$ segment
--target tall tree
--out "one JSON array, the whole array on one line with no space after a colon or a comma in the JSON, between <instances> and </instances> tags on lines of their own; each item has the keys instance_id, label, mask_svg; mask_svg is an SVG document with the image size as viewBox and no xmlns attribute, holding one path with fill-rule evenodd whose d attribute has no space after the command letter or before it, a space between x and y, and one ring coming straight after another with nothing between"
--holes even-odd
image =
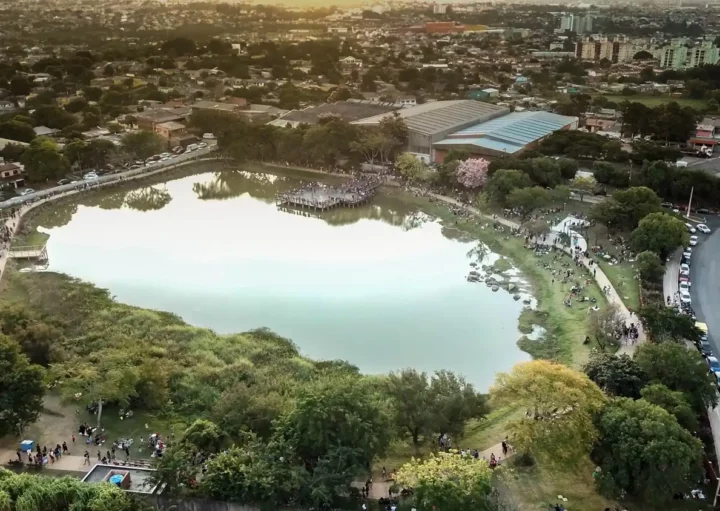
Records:
<instances>
[{"instance_id":1,"label":"tall tree","mask_svg":"<svg viewBox=\"0 0 720 511\"><path fill-rule=\"evenodd\" d=\"M601 390L584 374L573 370L563 365L543 360L516 364L511 373L499 373L490 391L491 402L497 405L507 405L521 407L526 410L525 416L509 424L511 439L518 448L550 463L572 464L588 454L598 435L592 421L592 416L604 406L606 398Z\"/></svg>"},{"instance_id":2,"label":"tall tree","mask_svg":"<svg viewBox=\"0 0 720 511\"><path fill-rule=\"evenodd\" d=\"M660 407L641 399L636 401L628 398L618 398L610 403L599 415L597 422L599 441L593 453L593 457L601 468L597 480L597 484L602 494L619 499L624 493L656 503L669 501L675 493L688 491L702 474L701 458L702 454L702 443L679 425L675 417Z\"/></svg>"},{"instance_id":3,"label":"tall tree","mask_svg":"<svg viewBox=\"0 0 720 511\"><path fill-rule=\"evenodd\" d=\"M428 374L420 373L413 369L406 369L398 373L391 373L388 378L388 392L392 400L393 420L401 435L410 437L417 452L422 438L430 434L432 430L434 411L432 407L432 399Z\"/></svg>"},{"instance_id":4,"label":"tall tree","mask_svg":"<svg viewBox=\"0 0 720 511\"><path fill-rule=\"evenodd\" d=\"M526 188L532 186L532 181L529 176L520 170L508 169L499 169L493 173L486 187L486 192L491 200L501 206L506 206L508 202L507 199L510 193L517 189Z\"/></svg>"},{"instance_id":5,"label":"tall tree","mask_svg":"<svg viewBox=\"0 0 720 511\"><path fill-rule=\"evenodd\" d=\"M658 283L662 278L665 272L664 264L657 253L649 251L644 251L639 253L636 258L638 270L642 279L648 283Z\"/></svg>"},{"instance_id":6,"label":"tall tree","mask_svg":"<svg viewBox=\"0 0 720 511\"><path fill-rule=\"evenodd\" d=\"M302 460L312 466L316 465L319 460L338 447L346 447L358 450L363 463L370 463L374 457L385 452L389 439L389 420L381 407L375 392L367 383L357 377L347 376L327 377L303 386L298 390L295 408L279 420L277 427L278 438L286 440Z\"/></svg>"},{"instance_id":7,"label":"tall tree","mask_svg":"<svg viewBox=\"0 0 720 511\"><path fill-rule=\"evenodd\" d=\"M44 393L43 372L40 366L30 364L26 356L22 354L19 344L4 335L0 334L0 436L11 434L20 435L27 425L36 421L42 408L42 400Z\"/></svg>"},{"instance_id":8,"label":"tall tree","mask_svg":"<svg viewBox=\"0 0 720 511\"><path fill-rule=\"evenodd\" d=\"M680 392L673 391L661 384L651 384L642 389L641 394L643 399L653 404L661 407L675 417L680 425L692 433L696 432L699 425L697 417L695 413L684 395Z\"/></svg>"},{"instance_id":9,"label":"tall tree","mask_svg":"<svg viewBox=\"0 0 720 511\"><path fill-rule=\"evenodd\" d=\"M608 353L597 352L592 354L589 361L583 368L585 374L606 393L613 396L626 397L636 399L640 398L642 389L647 383L647 376L635 361L625 354L617 355Z\"/></svg>"},{"instance_id":10,"label":"tall tree","mask_svg":"<svg viewBox=\"0 0 720 511\"><path fill-rule=\"evenodd\" d=\"M136 158L147 158L161 152L166 147L166 143L158 134L145 130L132 133L128 133L122 137L121 142L123 149Z\"/></svg>"},{"instance_id":11,"label":"tall tree","mask_svg":"<svg viewBox=\"0 0 720 511\"><path fill-rule=\"evenodd\" d=\"M487 463L479 463L472 457L440 452L423 461L414 458L408 463L402 466L396 475L397 484L414 489L413 501L420 509L451 509L459 511L489 511L497 509L490 500L492 488L492 470Z\"/></svg>"},{"instance_id":12,"label":"tall tree","mask_svg":"<svg viewBox=\"0 0 720 511\"><path fill-rule=\"evenodd\" d=\"M642 307L638 312L638 315L643 321L646 331L655 342L672 341L683 343L685 339L695 343L700 340L702 333L695 325L695 321L690 316L683 314L672 308L661 305L650 305Z\"/></svg>"},{"instance_id":13,"label":"tall tree","mask_svg":"<svg viewBox=\"0 0 720 511\"><path fill-rule=\"evenodd\" d=\"M666 213L652 213L643 218L637 228L632 232L631 239L631 246L636 252L651 251L655 253L663 260L667 258L672 252L678 248L686 246L689 242L689 236L685 224L680 220Z\"/></svg>"},{"instance_id":14,"label":"tall tree","mask_svg":"<svg viewBox=\"0 0 720 511\"><path fill-rule=\"evenodd\" d=\"M551 199L549 191L539 186L534 187L520 188L511 191L507 196L507 204L511 207L519 211L520 215L523 220L527 219L534 211L549 204Z\"/></svg>"},{"instance_id":15,"label":"tall tree","mask_svg":"<svg viewBox=\"0 0 720 511\"><path fill-rule=\"evenodd\" d=\"M699 353L694 350L688 350L684 345L673 343L663 343L661 344L643 344L636 352L634 359L648 376L650 381L660 383L675 391L683 392L696 411L704 410L710 405L715 406L718 402L716 382L715 376L708 371L707 364Z\"/></svg>"}]
</instances>

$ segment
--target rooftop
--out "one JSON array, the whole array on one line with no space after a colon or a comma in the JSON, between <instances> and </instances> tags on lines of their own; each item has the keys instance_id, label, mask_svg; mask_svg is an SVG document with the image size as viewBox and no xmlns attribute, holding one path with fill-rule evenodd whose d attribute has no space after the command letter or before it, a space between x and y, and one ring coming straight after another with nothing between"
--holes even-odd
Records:
<instances>
[{"instance_id":1,"label":"rooftop","mask_svg":"<svg viewBox=\"0 0 720 511\"><path fill-rule=\"evenodd\" d=\"M425 134L430 135L460 126L487 116L494 117L508 111L506 108L488 103L471 100L452 100L432 102L403 109L397 111L400 117L404 118L409 129ZM380 114L356 121L352 124L365 125L376 125L389 114Z\"/></svg>"},{"instance_id":2,"label":"rooftop","mask_svg":"<svg viewBox=\"0 0 720 511\"><path fill-rule=\"evenodd\" d=\"M156 471L154 469L113 465L95 464L92 468L81 481L89 483L96 483L105 482L108 477L115 473L126 473L130 476L128 488L122 488L129 492L145 494L151 494L156 493L158 486L152 482L151 478Z\"/></svg>"},{"instance_id":3,"label":"rooftop","mask_svg":"<svg viewBox=\"0 0 720 511\"><path fill-rule=\"evenodd\" d=\"M198 101L192 104L192 108L195 109L220 110L219 111L233 112L239 109L240 105L229 103L223 103L208 101Z\"/></svg>"},{"instance_id":4,"label":"rooftop","mask_svg":"<svg viewBox=\"0 0 720 511\"><path fill-rule=\"evenodd\" d=\"M136 119L158 123L162 123L182 119L189 113L187 108L155 108L153 109L148 109L135 115Z\"/></svg>"},{"instance_id":5,"label":"rooftop","mask_svg":"<svg viewBox=\"0 0 720 511\"><path fill-rule=\"evenodd\" d=\"M578 119L574 117L564 116L542 111L526 111L522 112L515 112L499 118L477 124L453 134L437 143L437 145L449 146L456 145L471 145L509 154L522 150L525 146L573 123Z\"/></svg>"},{"instance_id":6,"label":"rooftop","mask_svg":"<svg viewBox=\"0 0 720 511\"><path fill-rule=\"evenodd\" d=\"M167 122L164 122L157 125L157 127L158 127L171 131L181 130L187 128L182 124L177 122L171 121Z\"/></svg>"},{"instance_id":7,"label":"rooftop","mask_svg":"<svg viewBox=\"0 0 720 511\"><path fill-rule=\"evenodd\" d=\"M279 121L297 122L307 124L317 124L319 116L326 114L336 115L348 122L351 122L366 118L370 116L385 114L398 109L390 104L370 102L350 101L339 101L334 103L326 103L316 106L311 106L302 110L294 110L277 119Z\"/></svg>"}]
</instances>

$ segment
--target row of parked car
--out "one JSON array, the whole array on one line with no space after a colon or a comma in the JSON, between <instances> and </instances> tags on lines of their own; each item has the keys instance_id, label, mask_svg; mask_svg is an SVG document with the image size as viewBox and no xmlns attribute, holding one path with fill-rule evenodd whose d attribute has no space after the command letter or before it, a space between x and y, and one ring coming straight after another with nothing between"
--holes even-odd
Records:
<instances>
[{"instance_id":1,"label":"row of parked car","mask_svg":"<svg viewBox=\"0 0 720 511\"><path fill-rule=\"evenodd\" d=\"M689 246L684 249L682 257L678 279L678 286L680 305L684 312L694 316L694 312L692 309L692 300L690 292L691 283L690 276L690 268L693 248L699 243L700 239L697 233L708 234L712 231L704 224L700 224L694 225L690 223L686 223L686 228L691 235L690 237Z\"/></svg>"}]
</instances>

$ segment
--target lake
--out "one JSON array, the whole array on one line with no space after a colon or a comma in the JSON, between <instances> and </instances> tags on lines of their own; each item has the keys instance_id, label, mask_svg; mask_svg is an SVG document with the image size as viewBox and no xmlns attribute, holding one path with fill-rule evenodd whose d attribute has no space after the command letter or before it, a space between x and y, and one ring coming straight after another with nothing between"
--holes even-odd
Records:
<instances>
[{"instance_id":1,"label":"lake","mask_svg":"<svg viewBox=\"0 0 720 511\"><path fill-rule=\"evenodd\" d=\"M478 243L467 239L396 196L380 195L363 208L335 210L318 217L279 210L274 203L275 194L298 186L310 178L227 170L169 179L166 183L129 190L96 193L76 203L61 203L50 220L40 220L39 228L48 234L49 269L78 277L110 290L117 300L140 307L171 311L192 324L227 333L266 327L294 341L305 355L318 359L345 359L367 373L382 373L409 367L427 371L448 369L461 373L481 390L487 390L496 373L530 357L517 348L517 321L523 305L504 290L494 293L484 285L465 281ZM487 253L484 263L493 262L498 256Z\"/></svg>"}]
</instances>

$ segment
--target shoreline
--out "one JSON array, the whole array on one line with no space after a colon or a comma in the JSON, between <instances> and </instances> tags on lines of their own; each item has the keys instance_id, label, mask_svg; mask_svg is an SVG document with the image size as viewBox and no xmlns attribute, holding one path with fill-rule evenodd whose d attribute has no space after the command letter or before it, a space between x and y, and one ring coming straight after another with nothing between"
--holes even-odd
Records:
<instances>
[{"instance_id":1,"label":"shoreline","mask_svg":"<svg viewBox=\"0 0 720 511\"><path fill-rule=\"evenodd\" d=\"M518 320L518 329L524 334L517 341L518 348L535 358L550 358L575 366L585 361L589 350L581 345L584 335L578 334L585 331L584 322L580 325L570 323L578 321L579 315L562 310L559 298L565 295L565 289L553 289L544 272L537 270L538 259L528 250L524 248L521 239L511 235L507 241L502 234L486 227L495 220L474 208L470 208L472 215L469 219L453 215L452 207L466 207L450 197L434 194L426 194L412 189L408 191L395 181L385 181L386 193L430 213L441 220L445 228L457 230L489 246L495 252L507 258L520 270L532 289L531 294L537 303L532 315L524 314L525 318L543 319L532 323L546 331L545 339L534 339L526 334L527 327L522 315ZM131 179L116 179L111 186L116 189L124 184L135 187L147 180L161 182L174 178L172 173L185 169L188 176L199 172L190 165L221 161L213 157L157 169L150 173L143 173ZM351 178L350 174L342 174L319 170L274 164L262 164L253 162L245 165L247 171L260 173L264 169L281 173L286 172L296 176L300 174L334 178ZM24 210L15 235L32 220L36 210L52 202L59 202L85 191L109 191L110 186L103 186L53 196L45 200L34 203ZM517 225L508 220L498 218L497 222L507 226ZM561 321L554 321L555 311L565 319Z\"/></svg>"}]
</instances>

